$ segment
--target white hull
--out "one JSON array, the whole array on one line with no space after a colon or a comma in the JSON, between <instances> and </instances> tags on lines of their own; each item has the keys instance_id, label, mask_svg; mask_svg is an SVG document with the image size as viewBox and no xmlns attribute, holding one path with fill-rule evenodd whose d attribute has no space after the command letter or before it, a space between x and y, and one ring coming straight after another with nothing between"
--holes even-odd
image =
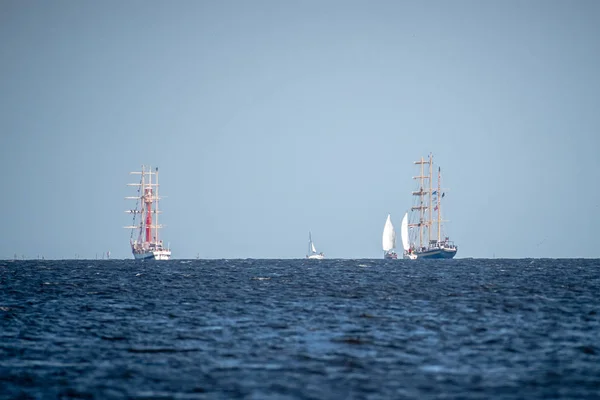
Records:
<instances>
[{"instance_id":1,"label":"white hull","mask_svg":"<svg viewBox=\"0 0 600 400\"><path fill-rule=\"evenodd\" d=\"M307 259L315 259L320 260L324 259L324 255L320 254L315 254L307 256Z\"/></svg>"},{"instance_id":2,"label":"white hull","mask_svg":"<svg viewBox=\"0 0 600 400\"><path fill-rule=\"evenodd\" d=\"M141 253L133 253L135 259L138 260L169 260L171 257L171 251L169 250L157 250L153 251L149 251Z\"/></svg>"},{"instance_id":3,"label":"white hull","mask_svg":"<svg viewBox=\"0 0 600 400\"><path fill-rule=\"evenodd\" d=\"M409 254L405 252L403 255L403 259L417 260L417 255L413 253Z\"/></svg>"}]
</instances>

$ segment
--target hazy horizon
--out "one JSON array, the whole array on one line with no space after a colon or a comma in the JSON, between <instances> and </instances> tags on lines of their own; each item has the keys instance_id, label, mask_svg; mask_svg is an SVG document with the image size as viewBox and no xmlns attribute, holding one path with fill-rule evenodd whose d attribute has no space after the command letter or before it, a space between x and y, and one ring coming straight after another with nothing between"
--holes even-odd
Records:
<instances>
[{"instance_id":1,"label":"hazy horizon","mask_svg":"<svg viewBox=\"0 0 600 400\"><path fill-rule=\"evenodd\" d=\"M400 219L411 204L415 161L433 152L435 165L443 168L446 232L458 246L457 258L600 258L594 235L600 223L600 156L599 1L485 1L279 1L79 2L60 0L51 2L7 1L0 3L0 136L2 176L0 258L92 259L109 250L113 259L131 259L129 243L131 217L123 212L134 205L123 197L134 195L131 172L143 164L160 168L162 239L171 246L174 259L301 258L306 254L308 231L327 258L381 259L381 234L389 212L399 236Z\"/></svg>"}]
</instances>

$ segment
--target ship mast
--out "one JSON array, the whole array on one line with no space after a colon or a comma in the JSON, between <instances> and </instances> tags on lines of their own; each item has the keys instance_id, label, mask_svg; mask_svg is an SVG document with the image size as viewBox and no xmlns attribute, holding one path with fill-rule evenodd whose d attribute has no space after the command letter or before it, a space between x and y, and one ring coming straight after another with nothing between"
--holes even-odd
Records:
<instances>
[{"instance_id":1,"label":"ship mast","mask_svg":"<svg viewBox=\"0 0 600 400\"><path fill-rule=\"evenodd\" d=\"M143 241L147 243L152 242L152 228L155 228L155 238L158 238L158 216L155 217L155 223L153 226L152 213L158 214L158 204L156 204L156 209L152 211L152 204L158 197L154 192L153 187L157 186L157 183L153 184L152 179L153 172L151 168L142 164L140 172L132 172L129 174L141 175L140 182L127 184L130 186L138 186L138 196L129 196L124 198L129 199L134 199L142 202L138 211L136 203L136 209L132 210L126 210L125 212L140 216L140 220L139 225L127 226L124 228L139 229L138 236L136 242L141 244Z\"/></svg>"},{"instance_id":2,"label":"ship mast","mask_svg":"<svg viewBox=\"0 0 600 400\"><path fill-rule=\"evenodd\" d=\"M437 212L437 242L439 243L441 240L441 171L440 167L438 167L437 188L437 202L436 206Z\"/></svg>"},{"instance_id":3,"label":"ship mast","mask_svg":"<svg viewBox=\"0 0 600 400\"><path fill-rule=\"evenodd\" d=\"M138 240L141 244L143 236L146 222L146 210L144 202L146 186L145 181L145 168L142 164L141 179L141 203L140 230Z\"/></svg>"},{"instance_id":4,"label":"ship mast","mask_svg":"<svg viewBox=\"0 0 600 400\"><path fill-rule=\"evenodd\" d=\"M159 223L158 225L159 207L159 192L158 171L158 167L156 167L155 170L155 188L156 186L155 193L155 235L154 239L157 244L159 243L159 236L158 231Z\"/></svg>"},{"instance_id":5,"label":"ship mast","mask_svg":"<svg viewBox=\"0 0 600 400\"><path fill-rule=\"evenodd\" d=\"M428 206L424 202L424 197L427 192L424 188L424 179L430 179L430 176L425 176L424 166L427 162L421 157L420 161L415 161L414 164L420 165L420 175L412 178L419 181L419 191L413 191L412 194L419 197L418 205L411 207L411 210L419 210L419 222L416 224L410 224L410 226L417 226L419 231L419 248L423 247L423 227L427 225L427 223L425 220L425 211Z\"/></svg>"},{"instance_id":6,"label":"ship mast","mask_svg":"<svg viewBox=\"0 0 600 400\"><path fill-rule=\"evenodd\" d=\"M423 235L423 222L425 209L423 207L423 197L424 175L424 162L422 157L421 156L420 183L420 195L419 199L420 203L419 205L420 209L419 232L420 237L419 244L420 242L420 247L422 247Z\"/></svg>"},{"instance_id":7,"label":"ship mast","mask_svg":"<svg viewBox=\"0 0 600 400\"><path fill-rule=\"evenodd\" d=\"M429 246L431 242L431 229L433 225L432 216L432 175L433 157L431 152L429 158L429 181L428 204L428 219L427 223L428 237L427 245Z\"/></svg>"},{"instance_id":8,"label":"ship mast","mask_svg":"<svg viewBox=\"0 0 600 400\"><path fill-rule=\"evenodd\" d=\"M152 240L151 236L152 234L151 230L152 226L152 200L153 194L152 179L152 175L151 168L149 168L148 178L149 182L148 188L146 188L144 195L144 200L146 209L145 238L145 242L151 242Z\"/></svg>"}]
</instances>

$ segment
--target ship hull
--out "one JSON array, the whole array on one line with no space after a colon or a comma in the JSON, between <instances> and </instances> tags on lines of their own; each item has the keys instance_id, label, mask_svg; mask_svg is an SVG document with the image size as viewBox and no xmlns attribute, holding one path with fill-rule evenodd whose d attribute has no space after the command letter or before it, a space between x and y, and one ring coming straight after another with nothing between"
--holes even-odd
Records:
<instances>
[{"instance_id":1,"label":"ship hull","mask_svg":"<svg viewBox=\"0 0 600 400\"><path fill-rule=\"evenodd\" d=\"M457 249L431 249L433 250L428 250L421 252L415 252L416 258L419 259L453 259L457 252Z\"/></svg>"},{"instance_id":2,"label":"ship hull","mask_svg":"<svg viewBox=\"0 0 600 400\"><path fill-rule=\"evenodd\" d=\"M398 258L397 253L393 252L386 252L384 255L384 259L388 259L395 260Z\"/></svg>"},{"instance_id":3,"label":"ship hull","mask_svg":"<svg viewBox=\"0 0 600 400\"><path fill-rule=\"evenodd\" d=\"M171 251L169 250L157 250L153 251L150 251L138 253L133 253L135 259L138 260L169 260L171 256Z\"/></svg>"},{"instance_id":4,"label":"ship hull","mask_svg":"<svg viewBox=\"0 0 600 400\"><path fill-rule=\"evenodd\" d=\"M315 254L313 255L308 256L305 258L309 259L313 259L320 260L324 259L324 255L319 254Z\"/></svg>"}]
</instances>

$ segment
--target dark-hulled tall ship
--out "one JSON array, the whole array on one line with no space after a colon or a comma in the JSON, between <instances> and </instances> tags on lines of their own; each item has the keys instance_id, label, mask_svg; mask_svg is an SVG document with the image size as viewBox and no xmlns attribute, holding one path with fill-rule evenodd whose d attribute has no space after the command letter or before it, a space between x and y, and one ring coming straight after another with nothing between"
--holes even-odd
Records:
<instances>
[{"instance_id":1,"label":"dark-hulled tall ship","mask_svg":"<svg viewBox=\"0 0 600 400\"><path fill-rule=\"evenodd\" d=\"M457 254L457 246L449 239L444 230L442 215L442 201L445 196L445 190L441 186L441 169L437 167L437 183L434 187L434 175L433 157L431 153L427 159L422 158L414 164L419 166L419 175L413 178L418 186L412 193L414 201L408 219L408 233L403 229L401 233L408 236L408 245L404 248L403 259L451 259Z\"/></svg>"}]
</instances>

